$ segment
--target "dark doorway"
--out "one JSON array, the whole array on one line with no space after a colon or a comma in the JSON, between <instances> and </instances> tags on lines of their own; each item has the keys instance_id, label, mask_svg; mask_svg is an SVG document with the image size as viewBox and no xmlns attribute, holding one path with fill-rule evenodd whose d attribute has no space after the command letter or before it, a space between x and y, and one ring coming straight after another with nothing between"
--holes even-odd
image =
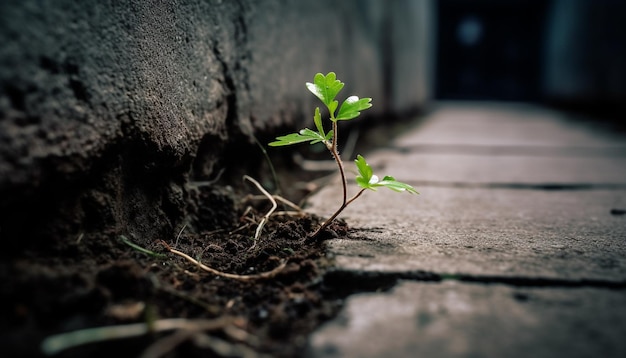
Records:
<instances>
[{"instance_id":1,"label":"dark doorway","mask_svg":"<svg viewBox=\"0 0 626 358\"><path fill-rule=\"evenodd\" d=\"M550 1L544 0L527 1L505 0L441 0L436 2L438 9L436 95L437 99L485 99L527 101L538 99L540 95L541 63L546 9Z\"/></svg>"}]
</instances>

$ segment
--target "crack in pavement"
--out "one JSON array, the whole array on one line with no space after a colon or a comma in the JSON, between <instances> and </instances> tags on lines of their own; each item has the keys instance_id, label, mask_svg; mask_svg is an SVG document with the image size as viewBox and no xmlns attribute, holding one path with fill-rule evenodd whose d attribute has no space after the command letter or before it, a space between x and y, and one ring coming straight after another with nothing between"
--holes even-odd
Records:
<instances>
[{"instance_id":1,"label":"crack in pavement","mask_svg":"<svg viewBox=\"0 0 626 358\"><path fill-rule=\"evenodd\" d=\"M520 288L524 287L545 288L590 288L616 290L626 289L626 280L574 279L538 277L510 276L482 275L454 274L437 273L417 270L416 271L388 272L345 270L338 269L327 272L324 276L324 285L338 296L346 297L357 293L372 292L385 292L393 288L401 281L432 282L454 281L489 285L494 284L502 284Z\"/></svg>"},{"instance_id":2,"label":"crack in pavement","mask_svg":"<svg viewBox=\"0 0 626 358\"><path fill-rule=\"evenodd\" d=\"M410 184L416 186L424 187L467 188L508 189L523 190L566 191L597 190L622 190L626 189L626 183L527 183L503 182L499 183L495 182L491 183L448 182L440 181L404 180Z\"/></svg>"},{"instance_id":3,"label":"crack in pavement","mask_svg":"<svg viewBox=\"0 0 626 358\"><path fill-rule=\"evenodd\" d=\"M416 144L412 145L391 145L384 147L385 149L399 152L405 154L430 154L437 155L446 154L502 156L563 156L586 157L626 157L626 146L606 146L600 147L566 146L530 145L491 145L469 144Z\"/></svg>"}]
</instances>

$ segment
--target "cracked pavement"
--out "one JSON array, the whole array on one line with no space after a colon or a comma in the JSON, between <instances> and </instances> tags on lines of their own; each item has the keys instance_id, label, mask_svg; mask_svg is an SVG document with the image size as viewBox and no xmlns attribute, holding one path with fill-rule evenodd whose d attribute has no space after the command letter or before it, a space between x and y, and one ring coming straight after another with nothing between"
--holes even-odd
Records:
<instances>
[{"instance_id":1,"label":"cracked pavement","mask_svg":"<svg viewBox=\"0 0 626 358\"><path fill-rule=\"evenodd\" d=\"M421 195L411 196L381 189L378 193L367 192L341 215L352 228L348 238L328 241L330 255L336 259L336 269L329 276L336 286L351 286L355 294L349 297L341 314L311 335L309 357L626 357L626 210L626 137L571 118L562 112L525 104L443 102L436 105L420 125L397 138L386 148L366 155L378 176L389 174L416 187ZM340 204L341 190L338 177L334 185L329 185L310 199L309 211L327 217ZM368 283L387 289L368 293ZM356 185L350 185L350 192L356 191Z\"/></svg>"}]
</instances>

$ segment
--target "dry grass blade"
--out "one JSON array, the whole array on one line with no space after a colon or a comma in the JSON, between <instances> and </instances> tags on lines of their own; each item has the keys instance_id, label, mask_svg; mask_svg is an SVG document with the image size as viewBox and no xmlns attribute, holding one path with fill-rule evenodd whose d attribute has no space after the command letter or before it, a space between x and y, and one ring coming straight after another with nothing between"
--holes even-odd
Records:
<instances>
[{"instance_id":1,"label":"dry grass blade","mask_svg":"<svg viewBox=\"0 0 626 358\"><path fill-rule=\"evenodd\" d=\"M140 336L152 332L157 332L175 330L203 331L221 329L232 323L233 319L229 317L223 317L213 320L191 320L178 318L157 320L151 324L145 323L139 323L91 328L63 333L47 337L42 343L41 348L44 354L49 355L54 355L64 350L74 347L86 344L112 340L128 338Z\"/></svg>"}]
</instances>

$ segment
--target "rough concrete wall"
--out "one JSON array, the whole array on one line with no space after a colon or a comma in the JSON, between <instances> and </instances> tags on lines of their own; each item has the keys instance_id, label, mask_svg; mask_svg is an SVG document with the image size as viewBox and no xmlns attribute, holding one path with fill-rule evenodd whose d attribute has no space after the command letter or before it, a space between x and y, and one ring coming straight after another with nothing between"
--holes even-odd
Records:
<instances>
[{"instance_id":1,"label":"rough concrete wall","mask_svg":"<svg viewBox=\"0 0 626 358\"><path fill-rule=\"evenodd\" d=\"M335 71L347 84L344 94L354 91L359 95L383 98L381 59L381 10L374 1L223 1L219 0L159 1L53 1L17 0L0 2L0 120L0 236L4 243L17 238L50 238L105 230L133 234L141 242L171 236L185 218L199 214L201 207L215 207L206 217L228 210L228 200L215 193L190 188L189 181L214 179L222 168L243 167L258 160L250 135L267 133L281 125L307 122L315 100L303 88L315 72ZM376 107L374 112L403 110L389 105ZM415 103L405 102L403 106L419 105L417 95Z\"/></svg>"}]
</instances>

